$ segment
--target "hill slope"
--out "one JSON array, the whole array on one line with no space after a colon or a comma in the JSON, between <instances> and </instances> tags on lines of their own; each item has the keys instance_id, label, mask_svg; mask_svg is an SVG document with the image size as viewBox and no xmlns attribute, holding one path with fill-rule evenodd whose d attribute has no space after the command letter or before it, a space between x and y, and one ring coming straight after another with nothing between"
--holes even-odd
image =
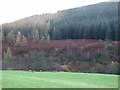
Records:
<instances>
[{"instance_id":1,"label":"hill slope","mask_svg":"<svg viewBox=\"0 0 120 90\"><path fill-rule=\"evenodd\" d=\"M118 33L118 21L117 23L118 17L118 3L116 2L102 2L104 3L100 3L92 5L82 7L66 10L60 11L56 13L52 14L49 14L37 15L25 18L11 23L5 24L2 25L5 36L9 31L9 30L13 30L15 33L19 30L20 31L26 36L30 36L32 30L38 29L39 31L39 33L45 33L45 31L49 32L51 39L83 39L81 38L90 39L105 39L116 40L120 39L120 33ZM48 24L50 25L45 25Z\"/></svg>"}]
</instances>

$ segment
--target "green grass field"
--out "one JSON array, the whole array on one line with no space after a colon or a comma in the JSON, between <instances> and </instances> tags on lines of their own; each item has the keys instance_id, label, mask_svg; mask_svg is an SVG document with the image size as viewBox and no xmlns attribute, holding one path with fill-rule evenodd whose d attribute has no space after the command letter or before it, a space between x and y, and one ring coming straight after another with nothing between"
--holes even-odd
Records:
<instances>
[{"instance_id":1,"label":"green grass field","mask_svg":"<svg viewBox=\"0 0 120 90\"><path fill-rule=\"evenodd\" d=\"M117 75L97 74L80 73L62 72L36 72L20 71L2 71L2 76L3 74L2 81L2 87L5 88L29 88L27 87L32 88L118 88L118 77Z\"/></svg>"}]
</instances>

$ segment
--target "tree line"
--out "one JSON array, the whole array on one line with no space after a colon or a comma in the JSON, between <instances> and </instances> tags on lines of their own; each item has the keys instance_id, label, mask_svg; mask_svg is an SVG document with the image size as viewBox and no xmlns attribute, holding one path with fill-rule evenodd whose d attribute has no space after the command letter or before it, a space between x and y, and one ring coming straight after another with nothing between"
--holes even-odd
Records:
<instances>
[{"instance_id":1,"label":"tree line","mask_svg":"<svg viewBox=\"0 0 120 90\"><path fill-rule=\"evenodd\" d=\"M27 46L27 38L23 35L22 35L20 31L16 32L18 33L16 34L15 35L13 31L10 31L5 37L2 31L0 31L0 41L5 41L3 40L7 41L9 47L10 46ZM31 33L32 35L30 39L34 42L40 42L38 41L45 42L46 42L50 40L50 37L48 33L46 33L40 38L37 28L35 31L34 29Z\"/></svg>"}]
</instances>

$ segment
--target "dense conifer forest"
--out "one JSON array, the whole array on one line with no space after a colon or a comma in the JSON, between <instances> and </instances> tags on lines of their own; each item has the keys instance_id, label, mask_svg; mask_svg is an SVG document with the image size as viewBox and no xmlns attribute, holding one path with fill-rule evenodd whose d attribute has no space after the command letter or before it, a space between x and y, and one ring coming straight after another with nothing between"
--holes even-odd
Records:
<instances>
[{"instance_id":1,"label":"dense conifer forest","mask_svg":"<svg viewBox=\"0 0 120 90\"><path fill-rule=\"evenodd\" d=\"M104 3L100 3L92 5L81 7L71 9L60 11L59 11L56 13L50 13L28 17L25 18L17 21L5 24L2 25L2 29L5 36L11 31L16 34L19 30L25 37L32 38L32 31L34 30L38 30L39 35L39 39L43 37L43 34L49 33L51 39L59 40L64 39L90 39L115 40L120 40L120 34L118 31L118 2L102 2Z\"/></svg>"}]
</instances>

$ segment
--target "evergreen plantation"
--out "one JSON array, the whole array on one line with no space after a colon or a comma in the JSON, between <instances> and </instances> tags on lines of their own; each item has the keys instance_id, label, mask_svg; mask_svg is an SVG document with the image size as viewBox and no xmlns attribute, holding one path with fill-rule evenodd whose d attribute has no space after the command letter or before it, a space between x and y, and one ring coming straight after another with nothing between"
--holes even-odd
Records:
<instances>
[{"instance_id":1,"label":"evergreen plantation","mask_svg":"<svg viewBox=\"0 0 120 90\"><path fill-rule=\"evenodd\" d=\"M57 13L51 14L50 13L41 15L37 15L29 17L13 22L5 24L2 25L2 29L5 37L11 30L16 35L19 30L21 33L21 34L28 38L32 38L33 37L32 32L37 32L34 30L38 30L38 33L37 31L39 37L37 38L41 39L44 38L45 35L49 33L50 39L60 40L63 39L93 39L112 40L120 40L120 34L118 30L118 3L116 2L105 2L97 4L81 7L76 8L67 10L59 11Z\"/></svg>"}]
</instances>

